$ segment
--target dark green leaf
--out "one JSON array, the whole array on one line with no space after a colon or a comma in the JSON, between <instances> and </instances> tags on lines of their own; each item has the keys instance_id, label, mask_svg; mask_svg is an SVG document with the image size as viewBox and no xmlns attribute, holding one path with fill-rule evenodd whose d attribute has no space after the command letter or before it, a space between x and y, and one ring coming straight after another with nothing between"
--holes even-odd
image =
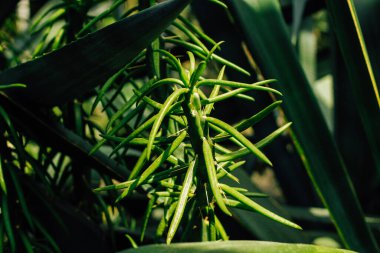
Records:
<instances>
[{"instance_id":1,"label":"dark green leaf","mask_svg":"<svg viewBox=\"0 0 380 253\"><path fill-rule=\"evenodd\" d=\"M58 50L34 60L0 73L0 84L21 83L26 84L28 88L11 93L23 101L28 101L37 104L50 106L63 103L75 97L81 96L95 86L103 84L109 77L131 60L161 33L189 2L188 0L170 0L156 5L141 12L84 37Z\"/></svg>"},{"instance_id":2,"label":"dark green leaf","mask_svg":"<svg viewBox=\"0 0 380 253\"><path fill-rule=\"evenodd\" d=\"M362 252L376 252L377 248L372 235L365 222L363 214L345 167L330 134L317 103L298 61L290 41L286 25L283 19L278 1L274 0L261 1L253 0L231 0L235 15L246 37L248 47L252 52L259 66L267 78L277 78L281 85L272 85L282 92L286 98L283 104L287 118L294 123L293 128L294 134L298 141L298 148L304 157L308 172L323 202L329 209L339 232L347 246Z\"/></svg>"}]
</instances>

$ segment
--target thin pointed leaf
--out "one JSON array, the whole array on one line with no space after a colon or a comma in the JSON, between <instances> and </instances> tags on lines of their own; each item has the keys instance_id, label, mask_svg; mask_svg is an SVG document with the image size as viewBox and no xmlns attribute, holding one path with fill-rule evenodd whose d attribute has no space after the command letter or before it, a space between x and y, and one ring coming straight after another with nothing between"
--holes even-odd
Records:
<instances>
[{"instance_id":1,"label":"thin pointed leaf","mask_svg":"<svg viewBox=\"0 0 380 253\"><path fill-rule=\"evenodd\" d=\"M230 216L232 216L232 215L225 205L219 188L217 176L214 162L215 163L212 152L211 148L206 138L203 138L202 143L202 147L205 165L207 171L208 179L212 192L217 204L222 211L226 214Z\"/></svg>"},{"instance_id":2,"label":"thin pointed leaf","mask_svg":"<svg viewBox=\"0 0 380 253\"><path fill-rule=\"evenodd\" d=\"M261 148L267 145L289 128L292 123L290 122L276 130L255 144L257 148ZM245 156L250 154L250 150L246 148L243 148L237 151L224 154L216 157L217 162L222 162L236 159L241 158Z\"/></svg>"},{"instance_id":3,"label":"thin pointed leaf","mask_svg":"<svg viewBox=\"0 0 380 253\"><path fill-rule=\"evenodd\" d=\"M185 173L188 166L181 166L181 167L168 170L154 174L150 176L146 179L145 183L149 184L154 183L173 177L181 175ZM133 183L137 181L137 179L133 179L125 182L114 185L110 185L102 187L97 188L92 191L97 192L110 190L114 190L123 189L128 187Z\"/></svg>"},{"instance_id":4,"label":"thin pointed leaf","mask_svg":"<svg viewBox=\"0 0 380 253\"><path fill-rule=\"evenodd\" d=\"M222 80L208 79L200 81L196 85L197 87L202 86L210 86L219 85L231 87L236 88L246 88L250 90L259 90L271 92L276 94L282 96L281 92L278 91L274 89L268 87L262 86L260 85L263 85L277 81L275 79L271 79L254 83L255 84L249 84L237 82Z\"/></svg>"},{"instance_id":5,"label":"thin pointed leaf","mask_svg":"<svg viewBox=\"0 0 380 253\"><path fill-rule=\"evenodd\" d=\"M240 167L246 163L246 161L241 161L237 162L232 164L233 165L228 166L228 170L224 169L217 173L217 178L220 179L224 177L227 173L230 173L236 169Z\"/></svg>"},{"instance_id":6,"label":"thin pointed leaf","mask_svg":"<svg viewBox=\"0 0 380 253\"><path fill-rule=\"evenodd\" d=\"M267 116L282 103L281 99L280 101L276 101L248 119L243 120L232 127L241 132L247 129L260 121ZM212 139L217 142L230 138L230 135L221 133L217 135Z\"/></svg>"},{"instance_id":7,"label":"thin pointed leaf","mask_svg":"<svg viewBox=\"0 0 380 253\"><path fill-rule=\"evenodd\" d=\"M182 190L180 194L177 206L172 220L167 234L167 239L165 243L170 244L177 230L180 223L185 210L187 199L188 201L189 194L191 187L193 184L194 172L197 165L197 158L195 158L193 162L190 163L189 167L184 180L182 184L183 186Z\"/></svg>"},{"instance_id":8,"label":"thin pointed leaf","mask_svg":"<svg viewBox=\"0 0 380 253\"><path fill-rule=\"evenodd\" d=\"M180 15L178 18L182 22L194 33L198 35L201 38L206 41L213 46L217 43L216 42L206 34L204 33L185 18Z\"/></svg>"},{"instance_id":9,"label":"thin pointed leaf","mask_svg":"<svg viewBox=\"0 0 380 253\"><path fill-rule=\"evenodd\" d=\"M15 252L16 247L16 243L14 234L13 230L14 230L11 223L12 219L10 217L8 205L8 200L4 194L1 198L2 200L1 208L2 214L2 219L4 223L5 231L7 235L10 245L11 252ZM2 238L1 238L2 240L4 239Z\"/></svg>"},{"instance_id":10,"label":"thin pointed leaf","mask_svg":"<svg viewBox=\"0 0 380 253\"><path fill-rule=\"evenodd\" d=\"M150 127L152 125L153 125L157 117L157 114L146 121L142 124L124 139L121 143L116 146L110 155L111 156L118 151L118 150L126 145L128 145L128 143L136 137L143 131Z\"/></svg>"},{"instance_id":11,"label":"thin pointed leaf","mask_svg":"<svg viewBox=\"0 0 380 253\"><path fill-rule=\"evenodd\" d=\"M142 226L140 236L140 242L143 242L145 235L146 230L148 225L149 219L151 215L153 208L154 205L157 199L157 197L156 196L152 196L148 203L148 205L145 212L144 217L143 225Z\"/></svg>"},{"instance_id":12,"label":"thin pointed leaf","mask_svg":"<svg viewBox=\"0 0 380 253\"><path fill-rule=\"evenodd\" d=\"M91 145L84 140L84 139L55 122L47 120L41 115L37 115L33 113L26 108L5 95L0 93L0 103L9 114L12 121L18 129L22 130L27 135L44 144L60 151L75 158L76 160L93 167L98 170L115 178L124 179L130 174L126 168L107 158L104 154L97 152L90 156L88 154L91 149Z\"/></svg>"},{"instance_id":13,"label":"thin pointed leaf","mask_svg":"<svg viewBox=\"0 0 380 253\"><path fill-rule=\"evenodd\" d=\"M33 247L30 241L23 231L21 229L19 232L19 235L26 251L28 253L33 253L34 251L33 252Z\"/></svg>"},{"instance_id":14,"label":"thin pointed leaf","mask_svg":"<svg viewBox=\"0 0 380 253\"><path fill-rule=\"evenodd\" d=\"M207 117L206 120L207 121L212 124L222 129L226 132L228 133L242 144L248 149L256 156L269 165L272 166L272 164L268 158L253 144L245 137L238 131L234 128L226 123L218 119L210 117Z\"/></svg>"},{"instance_id":15,"label":"thin pointed leaf","mask_svg":"<svg viewBox=\"0 0 380 253\"><path fill-rule=\"evenodd\" d=\"M118 0L112 4L109 8L98 15L94 18L80 30L77 34L78 38L79 37L82 35L97 22L104 18L111 13L119 6L124 2L126 1L124 0Z\"/></svg>"},{"instance_id":16,"label":"thin pointed leaf","mask_svg":"<svg viewBox=\"0 0 380 253\"><path fill-rule=\"evenodd\" d=\"M107 135L112 135L116 133L123 127L134 117L139 113L145 109L145 104L143 103L137 106L137 107L124 117L122 119L118 125L114 127L109 131ZM89 153L89 155L91 155L95 153L106 141L106 139L104 139L100 141L94 146L93 146Z\"/></svg>"},{"instance_id":17,"label":"thin pointed leaf","mask_svg":"<svg viewBox=\"0 0 380 253\"><path fill-rule=\"evenodd\" d=\"M214 216L215 218L215 226L222 240L227 241L228 241L229 237L224 228L222 224L219 219L218 219L216 215Z\"/></svg>"},{"instance_id":18,"label":"thin pointed leaf","mask_svg":"<svg viewBox=\"0 0 380 253\"><path fill-rule=\"evenodd\" d=\"M219 94L220 86L221 85L215 85L209 97L210 100ZM209 115L211 112L213 108L213 103L206 105L204 110L205 114L205 115ZM224 79L223 78L226 66L224 65L219 72L218 77L217 79L220 80Z\"/></svg>"},{"instance_id":19,"label":"thin pointed leaf","mask_svg":"<svg viewBox=\"0 0 380 253\"><path fill-rule=\"evenodd\" d=\"M198 56L204 60L208 59L207 58L207 55L205 55L202 49L196 45L193 44L185 41L174 39L167 39L166 37L165 41L182 46L191 51ZM215 61L227 66L240 72L250 77L250 73L244 69L233 63L215 54L211 55L211 59L215 60Z\"/></svg>"},{"instance_id":20,"label":"thin pointed leaf","mask_svg":"<svg viewBox=\"0 0 380 253\"><path fill-rule=\"evenodd\" d=\"M3 90L11 88L25 88L26 86L25 84L15 83L11 84L4 84L0 85L0 90Z\"/></svg>"},{"instance_id":21,"label":"thin pointed leaf","mask_svg":"<svg viewBox=\"0 0 380 253\"><path fill-rule=\"evenodd\" d=\"M146 155L146 147L141 154L135 165L131 171L131 173L129 177L128 176L128 180L132 180L132 179L136 178L136 177L140 172L146 163L147 162Z\"/></svg>"},{"instance_id":22,"label":"thin pointed leaf","mask_svg":"<svg viewBox=\"0 0 380 253\"><path fill-rule=\"evenodd\" d=\"M145 55L146 51L144 50L138 54L138 55L122 68L111 77L107 80L107 82L103 85L98 94L92 106L91 110L91 114L93 113L97 105L98 104L109 89L114 83L118 77L119 78L125 72L128 67L135 63Z\"/></svg>"},{"instance_id":23,"label":"thin pointed leaf","mask_svg":"<svg viewBox=\"0 0 380 253\"><path fill-rule=\"evenodd\" d=\"M180 78L182 81L185 87L188 86L188 78L183 68L182 68L180 60L178 59L173 55L167 51L159 49L155 51L157 51L167 57L169 63L176 69L179 74Z\"/></svg>"},{"instance_id":24,"label":"thin pointed leaf","mask_svg":"<svg viewBox=\"0 0 380 253\"><path fill-rule=\"evenodd\" d=\"M174 26L180 30L191 40L205 52L206 52L208 55L209 51L205 45L188 29L184 26L179 23L174 21L173 24Z\"/></svg>"},{"instance_id":25,"label":"thin pointed leaf","mask_svg":"<svg viewBox=\"0 0 380 253\"><path fill-rule=\"evenodd\" d=\"M7 195L7 190L6 183L4 178L3 167L3 161L1 155L0 158L0 186L2 191L5 196Z\"/></svg>"},{"instance_id":26,"label":"thin pointed leaf","mask_svg":"<svg viewBox=\"0 0 380 253\"><path fill-rule=\"evenodd\" d=\"M228 92L222 94L212 98L207 99L202 101L202 104L207 104L219 102L236 96L249 90L250 89L244 88L240 88L238 89L232 90ZM250 101L254 101L254 98L250 97L248 97Z\"/></svg>"},{"instance_id":27,"label":"thin pointed leaf","mask_svg":"<svg viewBox=\"0 0 380 253\"><path fill-rule=\"evenodd\" d=\"M21 208L22 211L24 215L29 226L33 229L34 229L34 226L33 219L29 211L29 209L26 203L26 201L24 197L23 190L13 169L11 168L9 171L10 174L13 182L13 185L16 191Z\"/></svg>"},{"instance_id":28,"label":"thin pointed leaf","mask_svg":"<svg viewBox=\"0 0 380 253\"><path fill-rule=\"evenodd\" d=\"M194 86L205 70L207 66L207 65L206 61L201 61L198 66L195 70L191 76L190 81L190 85L191 87Z\"/></svg>"},{"instance_id":29,"label":"thin pointed leaf","mask_svg":"<svg viewBox=\"0 0 380 253\"><path fill-rule=\"evenodd\" d=\"M222 190L224 191L231 196L232 196L237 200L246 205L250 207L255 211L271 219L290 227L292 227L296 229L302 229L301 227L296 224L285 219L275 214L270 211L259 205L255 202L237 191L231 187L228 186L224 184L220 184Z\"/></svg>"},{"instance_id":30,"label":"thin pointed leaf","mask_svg":"<svg viewBox=\"0 0 380 253\"><path fill-rule=\"evenodd\" d=\"M43 226L40 222L35 219L35 223L39 231L42 233L49 243L53 248L55 252L61 252L60 248L59 247L53 238L50 234Z\"/></svg>"},{"instance_id":31,"label":"thin pointed leaf","mask_svg":"<svg viewBox=\"0 0 380 253\"><path fill-rule=\"evenodd\" d=\"M173 142L159 157L155 159L151 165L146 169L144 171L141 175L134 180L132 184L130 184L128 188L124 190L122 194L120 195L116 201L117 202L124 198L125 197L129 194L138 186L142 184L163 164L178 147L183 141L188 133L184 130Z\"/></svg>"},{"instance_id":32,"label":"thin pointed leaf","mask_svg":"<svg viewBox=\"0 0 380 253\"><path fill-rule=\"evenodd\" d=\"M182 88L173 92L167 99L163 105L156 118L152 127L152 129L149 135L149 139L147 147L147 158L149 161L150 157L152 148L154 140L164 118L166 114L169 110L171 106L177 98L178 98L183 94L188 92L188 88Z\"/></svg>"},{"instance_id":33,"label":"thin pointed leaf","mask_svg":"<svg viewBox=\"0 0 380 253\"><path fill-rule=\"evenodd\" d=\"M189 59L190 65L189 72L190 76L191 76L195 69L195 58L193 53L189 51L187 51L187 52Z\"/></svg>"}]
</instances>

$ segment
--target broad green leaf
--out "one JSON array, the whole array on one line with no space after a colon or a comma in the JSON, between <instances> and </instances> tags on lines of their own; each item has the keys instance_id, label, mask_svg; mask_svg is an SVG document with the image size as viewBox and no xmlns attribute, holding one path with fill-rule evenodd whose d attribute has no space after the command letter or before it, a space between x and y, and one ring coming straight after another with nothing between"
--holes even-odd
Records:
<instances>
[{"instance_id":1,"label":"broad green leaf","mask_svg":"<svg viewBox=\"0 0 380 253\"><path fill-rule=\"evenodd\" d=\"M380 1L376 0L354 0L355 6L360 23L366 46L371 63L374 74L376 80L377 88L380 89L380 73L376 70L380 69L380 49L378 46L380 39L380 31L376 28L378 27L377 20L378 13L380 12Z\"/></svg>"},{"instance_id":2,"label":"broad green leaf","mask_svg":"<svg viewBox=\"0 0 380 253\"><path fill-rule=\"evenodd\" d=\"M278 1L274 0L261 1L255 0L231 0L231 5L235 14L234 15L245 36L248 47L266 78L277 78L282 85L271 85L281 91L286 99L283 104L287 118L294 123L293 127L294 135L297 139L298 149L302 154L309 174L322 201L329 209L337 229L346 246L361 252L376 252L377 248L371 232L365 222L360 205L339 153L332 139L317 103L299 63L291 44L286 26L283 19Z\"/></svg>"},{"instance_id":3,"label":"broad green leaf","mask_svg":"<svg viewBox=\"0 0 380 253\"><path fill-rule=\"evenodd\" d=\"M188 0L170 0L147 9L84 37L60 49L39 58L0 73L0 84L21 83L26 84L28 88L15 92L9 91L12 96L16 96L23 101L28 101L36 104L49 106L63 103L75 97L81 96L96 86L104 83L108 78L136 56L140 52L161 33L189 2Z\"/></svg>"},{"instance_id":4,"label":"broad green leaf","mask_svg":"<svg viewBox=\"0 0 380 253\"><path fill-rule=\"evenodd\" d=\"M304 11L307 0L292 0L292 12L293 16L292 29L291 39L293 43L295 43L297 38L298 32L300 28Z\"/></svg>"},{"instance_id":5,"label":"broad green leaf","mask_svg":"<svg viewBox=\"0 0 380 253\"><path fill-rule=\"evenodd\" d=\"M158 253L201 253L212 252L235 253L289 253L287 252L297 253L348 253L352 251L331 248L327 247L303 244L295 244L259 241L227 241L225 242L207 242L185 243L178 243L167 245L160 244L144 246L137 249L131 249L119 252L120 253L149 253L153 252Z\"/></svg>"},{"instance_id":6,"label":"broad green leaf","mask_svg":"<svg viewBox=\"0 0 380 253\"><path fill-rule=\"evenodd\" d=\"M360 118L369 143L377 171L377 182L380 182L380 136L379 132L380 126L380 98L378 88L368 54L353 0L338 1L340 2L328 0L327 5L333 26L333 30L336 35L342 57L343 57L349 78L350 87L354 96L354 100L359 113Z\"/></svg>"},{"instance_id":7,"label":"broad green leaf","mask_svg":"<svg viewBox=\"0 0 380 253\"><path fill-rule=\"evenodd\" d=\"M124 0L118 0L112 4L109 8L100 14L98 15L94 18L79 31L77 35L78 37L82 35L97 22L99 21L111 13L119 6L124 2L126 1Z\"/></svg>"}]
</instances>

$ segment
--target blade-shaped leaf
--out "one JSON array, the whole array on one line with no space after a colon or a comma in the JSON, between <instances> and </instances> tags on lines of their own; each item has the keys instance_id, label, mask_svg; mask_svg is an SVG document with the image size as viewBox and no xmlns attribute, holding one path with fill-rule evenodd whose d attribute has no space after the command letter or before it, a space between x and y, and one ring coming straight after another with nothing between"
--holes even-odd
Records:
<instances>
[{"instance_id":1,"label":"blade-shaped leaf","mask_svg":"<svg viewBox=\"0 0 380 253\"><path fill-rule=\"evenodd\" d=\"M0 93L0 102L4 108L9 114L13 123L25 133L33 138L66 154L70 155L86 164L90 165L111 176L122 180L127 178L129 173L125 168L119 165L114 161L107 158L107 156L100 152L96 152L91 156L88 154L91 149L91 145L74 133L65 128L61 125L46 119L40 115L38 116L5 95Z\"/></svg>"},{"instance_id":2,"label":"blade-shaped leaf","mask_svg":"<svg viewBox=\"0 0 380 253\"><path fill-rule=\"evenodd\" d=\"M286 26L283 19L278 1L272 0L263 1L251 0L231 0L235 15L246 37L248 45L266 78L277 78L282 85L271 85L284 93L284 107L287 117L294 122L293 129L299 143L298 148L304 152L308 172L324 204L329 208L336 226L343 240L347 246L362 252L376 252L377 248L372 235L365 222L362 211L340 155L332 139L317 103L298 61L290 41Z\"/></svg>"},{"instance_id":3,"label":"blade-shaped leaf","mask_svg":"<svg viewBox=\"0 0 380 253\"><path fill-rule=\"evenodd\" d=\"M313 245L280 243L260 241L228 241L224 242L209 242L187 243L177 243L169 245L152 245L141 247L137 249L131 249L119 252L120 253L149 253L153 252L158 253L195 253L212 252L235 253L285 253L289 252L296 253L348 253L353 251L345 250Z\"/></svg>"},{"instance_id":4,"label":"blade-shaped leaf","mask_svg":"<svg viewBox=\"0 0 380 253\"><path fill-rule=\"evenodd\" d=\"M84 37L58 50L34 60L0 73L0 84L21 83L26 84L28 88L22 91L12 92L12 95L24 100L42 105L54 105L63 103L70 99L80 96L87 92L92 88L103 83L113 74L125 65L128 61L132 59L162 32L189 2L188 0L170 0L156 5L130 17L126 18L107 27Z\"/></svg>"},{"instance_id":5,"label":"blade-shaped leaf","mask_svg":"<svg viewBox=\"0 0 380 253\"><path fill-rule=\"evenodd\" d=\"M359 21L356 12L353 0L339 1L334 1L328 0L327 4L333 27L345 64L350 81L351 87L359 114L372 154L378 172L377 179L380 183L380 136L379 132L380 126L380 98L378 89L362 33Z\"/></svg>"}]
</instances>

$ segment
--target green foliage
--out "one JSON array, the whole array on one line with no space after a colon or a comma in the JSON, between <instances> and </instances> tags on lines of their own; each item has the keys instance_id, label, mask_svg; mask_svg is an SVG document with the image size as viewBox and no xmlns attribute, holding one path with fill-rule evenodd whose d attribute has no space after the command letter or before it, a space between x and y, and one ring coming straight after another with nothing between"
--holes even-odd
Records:
<instances>
[{"instance_id":1,"label":"green foliage","mask_svg":"<svg viewBox=\"0 0 380 253\"><path fill-rule=\"evenodd\" d=\"M315 252L324 253L353 252L351 251L334 249L325 247L297 244L290 244L272 243L256 241L230 241L226 242L222 242L218 243L213 242L205 243L192 243L174 244L170 246L155 245L143 247L142 248L122 251L126 253L143 252L171 252L169 253L184 252L229 252L233 253L235 252L244 253L267 252L271 253L300 252Z\"/></svg>"},{"instance_id":2,"label":"green foliage","mask_svg":"<svg viewBox=\"0 0 380 253\"><path fill-rule=\"evenodd\" d=\"M350 252L335 248L344 247L362 252L375 252L379 249L373 233L378 233L378 217L364 217L363 210L377 216L375 192L379 188L378 137L379 109L375 66L379 66L373 54L376 37L369 33L371 27L365 27L363 37L360 25L368 6L358 2L359 17L352 1L327 1L327 6L310 1L234 0L168 0L164 1L146 0L61 0L41 1L30 1L30 6L16 5L17 1L0 2L0 252L114 252L126 249L125 252L201 252L205 251L246 252ZM342 132L331 134L332 125L338 130L345 111L337 102L334 108L327 108L312 85L327 73L339 77L335 81L335 97L339 97L340 78L351 83L349 90L354 98L349 112L361 119L356 124L364 134L355 137L368 151L355 152L355 142ZM294 169L301 158L325 209L326 214L313 213L313 206L320 205L303 187L312 185ZM334 31L342 54L333 59L331 42L325 36ZM350 154L356 154L369 165L358 169L350 161ZM215 18L199 16L197 6L216 14ZM321 113L320 107L331 114L334 109L338 116L335 122ZM343 59L346 65L336 70L326 67ZM371 182L366 190L366 180L353 177L354 188L349 177L361 174ZM258 175L275 171L271 178L257 180ZM280 193L274 193L278 183L271 182L269 191L264 185L274 179L278 180ZM287 194L290 187L298 190L298 195ZM309 200L307 206L300 202L299 195ZM305 29L314 36L304 39ZM334 246L329 248L310 244L320 244ZM342 140L348 141L350 147L342 145ZM331 15L331 23L327 24L327 14ZM258 238L269 242L252 241ZM289 8L293 18L289 22ZM322 53L329 56L320 60Z\"/></svg>"}]
</instances>

